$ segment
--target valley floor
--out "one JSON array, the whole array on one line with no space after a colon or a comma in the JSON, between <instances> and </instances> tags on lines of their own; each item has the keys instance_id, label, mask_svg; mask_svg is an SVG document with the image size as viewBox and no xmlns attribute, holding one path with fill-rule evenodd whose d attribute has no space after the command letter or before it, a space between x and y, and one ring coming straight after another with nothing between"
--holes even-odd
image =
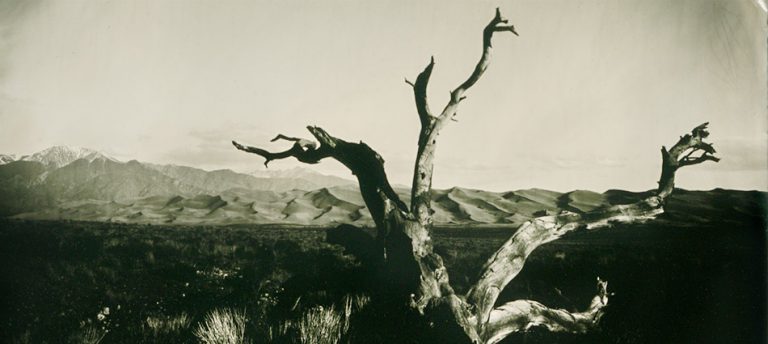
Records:
<instances>
[{"instance_id":1,"label":"valley floor","mask_svg":"<svg viewBox=\"0 0 768 344\"><path fill-rule=\"evenodd\" d=\"M341 247L326 243L325 228L235 226L168 226L106 223L0 220L0 275L3 279L0 306L0 342L28 343L85 342L87 335L103 336L103 343L197 342L195 332L210 311L228 309L244 313L247 320L244 334L254 342L293 340L289 335L277 339L268 332L289 321L297 322L319 305L338 308L347 295L370 295L376 284L375 277ZM596 276L609 280L611 290L616 293L597 333L578 335L555 335L537 329L509 337L507 343L762 343L766 337L766 259L765 222L719 220L699 223L689 227L668 226L663 218L659 222L576 235L544 246L532 255L520 276L511 283L501 298L507 300L519 298L533 299L554 307L581 309L590 301ZM435 229L436 250L445 258L451 279L459 292L466 289L484 260L515 230L509 227L487 228L452 227ZM375 327L385 332L385 325L371 323L378 316L361 312L343 338L354 343L385 343L393 341L392 334L376 333ZM421 342L418 325L392 323L400 339Z\"/></svg>"}]
</instances>

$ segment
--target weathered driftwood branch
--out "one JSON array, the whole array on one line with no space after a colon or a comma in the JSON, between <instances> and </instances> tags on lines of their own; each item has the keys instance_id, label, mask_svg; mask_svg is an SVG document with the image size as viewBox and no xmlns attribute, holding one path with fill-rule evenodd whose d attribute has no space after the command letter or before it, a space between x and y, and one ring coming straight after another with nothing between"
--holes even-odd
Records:
<instances>
[{"instance_id":1,"label":"weathered driftwood branch","mask_svg":"<svg viewBox=\"0 0 768 344\"><path fill-rule=\"evenodd\" d=\"M494 17L483 31L483 43L481 56L472 73L464 82L451 92L449 101L439 116L435 117L430 112L427 100L427 87L434 65L434 57L424 70L419 74L413 87L417 110L422 125L418 143L418 148L413 177L411 200L411 211L422 226L428 227L432 225L431 212L431 191L435 150L437 137L440 131L449 120L453 119L456 115L459 104L465 98L464 93L479 80L489 66L492 47L491 41L494 32L508 31L518 35L513 26L508 24L508 20L502 17L498 7Z\"/></svg>"},{"instance_id":2,"label":"weathered driftwood branch","mask_svg":"<svg viewBox=\"0 0 768 344\"><path fill-rule=\"evenodd\" d=\"M316 149L317 147L316 143L313 141L301 138L289 137L286 136L282 134L279 134L269 142L274 142L279 140L283 140L295 142L300 146L305 149Z\"/></svg>"},{"instance_id":3,"label":"weathered driftwood branch","mask_svg":"<svg viewBox=\"0 0 768 344\"><path fill-rule=\"evenodd\" d=\"M663 161L661 175L659 182L658 195L665 199L674 189L675 172L680 168L708 161L718 162L720 159L714 156L716 152L712 144L703 141L710 135L707 130L708 122L707 122L693 129L691 133L680 137L679 141L668 150L662 145L661 152ZM700 154L695 157L691 157L695 152Z\"/></svg>"},{"instance_id":4,"label":"weathered driftwood branch","mask_svg":"<svg viewBox=\"0 0 768 344\"><path fill-rule=\"evenodd\" d=\"M342 163L357 177L363 198L376 224L383 227L385 202L390 201L399 212L407 212L406 206L392 188L387 178L384 168L384 161L380 155L363 142L357 143L351 143L332 136L321 128L312 126L306 127L319 143L319 146L310 140L287 137L281 134L271 141L282 139L295 142L291 148L285 151L273 153L260 148L242 145L234 141L232 143L237 149L262 156L266 159L265 166L269 161L293 157L304 163L314 164L325 158L332 158Z\"/></svg>"},{"instance_id":5,"label":"weathered driftwood branch","mask_svg":"<svg viewBox=\"0 0 768 344\"><path fill-rule=\"evenodd\" d=\"M638 223L653 219L664 211L665 199L673 192L675 171L680 167L707 161L719 161L719 159L711 155L715 152L711 145L702 141L708 136L705 123L693 129L692 133L684 136L668 151L662 148L664 159L660 184L656 194L633 204L613 206L582 214L567 212L556 215L539 217L523 224L507 242L485 263L479 278L467 294L467 301L475 306L478 331L482 337L487 339L492 334L487 328L491 322L491 313L498 311L494 307L500 293L510 281L514 279L522 269L528 256L539 246L558 239L568 233L581 229L590 230L609 227L615 223ZM680 157L684 152L691 150L705 150L704 158Z\"/></svg>"},{"instance_id":6,"label":"weathered driftwood branch","mask_svg":"<svg viewBox=\"0 0 768 344\"><path fill-rule=\"evenodd\" d=\"M529 255L540 246L558 239L571 232L581 229L595 229L619 222L628 223L646 221L661 213L660 202L655 196L634 204L613 206L599 211L582 214L578 214L566 211L558 215L545 216L536 218L526 222L491 256L483 267L479 280L467 293L467 299L469 303L475 305L479 332L483 332L484 326L489 322L489 318L499 295L506 285L516 277L522 269Z\"/></svg>"},{"instance_id":7,"label":"weathered driftwood branch","mask_svg":"<svg viewBox=\"0 0 768 344\"><path fill-rule=\"evenodd\" d=\"M232 143L237 149L247 152L257 154L265 158L264 165L268 167L269 162L273 160L284 159L284 158L293 157L302 162L310 164L314 164L325 158L330 156L328 150L319 150L312 148L305 148L301 143L297 142L288 150L279 152L271 152L255 147L242 145L233 140Z\"/></svg>"},{"instance_id":8,"label":"weathered driftwood branch","mask_svg":"<svg viewBox=\"0 0 768 344\"><path fill-rule=\"evenodd\" d=\"M529 300L518 300L509 302L493 310L485 331L484 343L497 343L515 331L524 331L536 326L542 326L553 332L585 333L597 325L603 314L603 309L608 303L607 282L597 278L597 293L586 310L582 312L574 313L561 309L551 309L538 302Z\"/></svg>"},{"instance_id":9,"label":"weathered driftwood branch","mask_svg":"<svg viewBox=\"0 0 768 344\"><path fill-rule=\"evenodd\" d=\"M430 126L434 119L429 108L427 97L427 88L434 65L434 57L432 57L429 64L425 68L417 77L416 82L412 83L406 79L406 82L413 87L415 102L422 128Z\"/></svg>"}]
</instances>

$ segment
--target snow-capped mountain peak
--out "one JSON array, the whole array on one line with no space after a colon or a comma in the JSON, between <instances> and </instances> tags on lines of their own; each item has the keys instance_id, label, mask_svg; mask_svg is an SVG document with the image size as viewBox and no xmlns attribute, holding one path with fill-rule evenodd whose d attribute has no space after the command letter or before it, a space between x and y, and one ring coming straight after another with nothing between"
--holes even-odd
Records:
<instances>
[{"instance_id":1,"label":"snow-capped mountain peak","mask_svg":"<svg viewBox=\"0 0 768 344\"><path fill-rule=\"evenodd\" d=\"M6 164L12 162L16 160L16 156L13 154L0 154L0 165Z\"/></svg>"},{"instance_id":2,"label":"snow-capped mountain peak","mask_svg":"<svg viewBox=\"0 0 768 344\"><path fill-rule=\"evenodd\" d=\"M58 168L69 164L74 161L81 159L84 159L90 162L100 159L115 161L117 160L92 149L79 147L59 146L54 146L31 155L25 156L20 159L26 161L36 161L44 164L48 166L52 166Z\"/></svg>"}]
</instances>

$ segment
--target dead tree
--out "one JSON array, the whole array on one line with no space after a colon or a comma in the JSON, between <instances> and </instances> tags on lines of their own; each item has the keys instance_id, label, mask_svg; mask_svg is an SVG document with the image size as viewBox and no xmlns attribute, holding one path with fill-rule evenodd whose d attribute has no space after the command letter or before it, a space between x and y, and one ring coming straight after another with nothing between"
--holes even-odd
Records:
<instances>
[{"instance_id":1,"label":"dead tree","mask_svg":"<svg viewBox=\"0 0 768 344\"><path fill-rule=\"evenodd\" d=\"M317 142L278 135L275 139L287 139L296 143L290 149L275 153L233 142L238 149L265 157L267 163L273 160L293 157L302 162L312 164L326 158L335 159L351 170L358 180L360 191L376 225L381 257L393 279L400 280L407 293L410 306L422 314L447 310L450 317L463 331L472 343L497 343L510 334L537 326L553 331L580 333L588 331L597 325L608 302L607 282L597 279L597 293L583 312L576 313L561 309L553 309L533 300L518 300L499 305L497 300L501 291L518 275L530 254L538 247L573 232L605 229L616 223L636 223L650 220L664 212L665 202L674 189L675 173L679 168L707 161L718 161L713 146L703 141L708 137L707 123L694 128L692 132L681 137L670 149L662 148L662 169L658 189L650 196L636 203L612 206L581 214L564 211L559 214L538 217L524 223L484 264L478 279L465 295L458 295L452 287L442 258L434 252L431 234L433 225L431 205L432 175L437 138L441 129L455 117L466 92L481 78L490 63L492 47L491 40L494 33L507 31L517 35L515 30L497 9L494 17L483 31L482 54L471 75L450 93L450 99L441 112L435 116L428 105L427 88L435 63L433 58L413 82L405 80L413 89L416 107L421 125L409 206L399 198L387 180L382 157L363 142L353 143L335 137L318 127L306 127Z\"/></svg>"}]
</instances>

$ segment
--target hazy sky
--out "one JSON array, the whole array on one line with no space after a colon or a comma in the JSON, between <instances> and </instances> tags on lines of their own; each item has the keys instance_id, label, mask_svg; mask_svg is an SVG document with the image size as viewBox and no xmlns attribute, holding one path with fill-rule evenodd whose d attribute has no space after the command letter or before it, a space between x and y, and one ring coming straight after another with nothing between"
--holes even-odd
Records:
<instances>
[{"instance_id":1,"label":"hazy sky","mask_svg":"<svg viewBox=\"0 0 768 344\"><path fill-rule=\"evenodd\" d=\"M440 136L434 181L437 187L461 186L498 190L538 187L557 190L622 188L636 190L654 188L659 173L661 145L670 145L696 125L710 120L712 139L723 161L686 168L679 173L678 186L695 189L728 188L768 190L768 121L766 95L766 15L763 3L756 0L476 1L159 1L155 0L111 1L0 1L0 153L27 154L57 144L94 148L121 159L250 171L263 169L262 158L233 150L231 139L276 150L287 148L285 143L268 143L276 133L307 137L306 124L320 125L334 135L352 141L364 140L383 156L392 181L409 185L419 126L411 91L402 78L414 79L433 54L437 60L429 90L432 109L442 109L450 90L466 78L479 57L481 32L498 5L515 26L521 37L501 33L494 40L494 56L487 74L468 94L460 109L458 123L451 123ZM337 162L324 162L314 167L317 171L353 177ZM293 161L275 161L271 168L290 168L299 164Z\"/></svg>"}]
</instances>

